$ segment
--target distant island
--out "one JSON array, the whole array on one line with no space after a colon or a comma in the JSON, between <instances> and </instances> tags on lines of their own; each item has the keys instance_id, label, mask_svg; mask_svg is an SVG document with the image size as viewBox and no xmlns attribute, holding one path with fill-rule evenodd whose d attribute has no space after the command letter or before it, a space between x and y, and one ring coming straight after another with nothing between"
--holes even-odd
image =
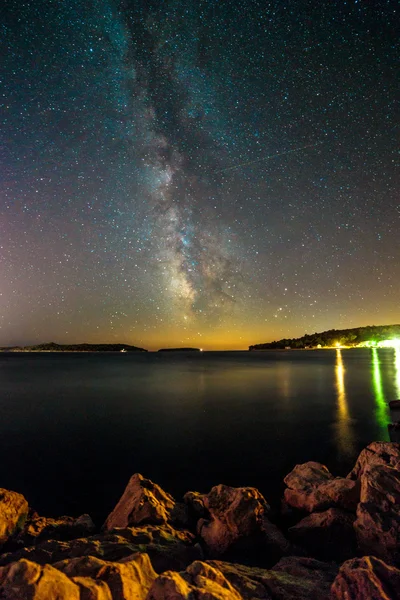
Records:
<instances>
[{"instance_id":1,"label":"distant island","mask_svg":"<svg viewBox=\"0 0 400 600\"><path fill-rule=\"evenodd\" d=\"M147 352L147 350L145 349L125 344L89 344L85 343L81 344L57 344L53 342L29 346L0 347L0 352Z\"/></svg>"},{"instance_id":2,"label":"distant island","mask_svg":"<svg viewBox=\"0 0 400 600\"><path fill-rule=\"evenodd\" d=\"M201 349L197 348L193 348L187 347L189 348L163 348L158 350L158 352L201 352Z\"/></svg>"},{"instance_id":3,"label":"distant island","mask_svg":"<svg viewBox=\"0 0 400 600\"><path fill-rule=\"evenodd\" d=\"M340 330L332 329L321 333L307 334L299 338L286 338L276 341L249 346L249 351L265 350L272 349L302 349L315 348L338 347L344 346L349 347L373 347L379 344L385 344L385 342L391 342L396 338L400 338L400 325L385 325L381 326L369 326Z\"/></svg>"}]
</instances>

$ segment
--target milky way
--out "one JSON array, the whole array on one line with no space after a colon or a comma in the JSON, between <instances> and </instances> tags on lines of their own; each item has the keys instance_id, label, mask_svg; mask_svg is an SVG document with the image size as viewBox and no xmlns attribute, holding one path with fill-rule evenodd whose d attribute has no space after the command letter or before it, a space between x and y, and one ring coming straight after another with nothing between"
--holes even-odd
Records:
<instances>
[{"instance_id":1,"label":"milky way","mask_svg":"<svg viewBox=\"0 0 400 600\"><path fill-rule=\"evenodd\" d=\"M0 216L0 345L37 342L122 341L153 348L163 345L194 345L209 348L245 348L250 344L332 328L399 322L399 120L397 64L399 55L397 2L353 3L296 2L286 3L200 1L46 2L7 3L2 29L6 52L2 75L2 174Z\"/></svg>"}]
</instances>

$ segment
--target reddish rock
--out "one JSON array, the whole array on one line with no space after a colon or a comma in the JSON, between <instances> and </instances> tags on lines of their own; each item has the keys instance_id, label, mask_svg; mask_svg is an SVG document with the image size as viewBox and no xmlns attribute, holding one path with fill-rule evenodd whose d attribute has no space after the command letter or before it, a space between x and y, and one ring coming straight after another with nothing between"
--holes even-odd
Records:
<instances>
[{"instance_id":1,"label":"reddish rock","mask_svg":"<svg viewBox=\"0 0 400 600\"><path fill-rule=\"evenodd\" d=\"M365 556L367 557L353 559L346 562L342 565L338 574L331 587L331 600L398 600L400 596L400 570L386 564L382 561L372 556Z\"/></svg>"},{"instance_id":2,"label":"reddish rock","mask_svg":"<svg viewBox=\"0 0 400 600\"><path fill-rule=\"evenodd\" d=\"M362 554L372 554L390 563L400 563L400 471L390 466L373 464L364 467L361 476L361 496L357 511L357 518L354 524L359 547Z\"/></svg>"},{"instance_id":3,"label":"reddish rock","mask_svg":"<svg viewBox=\"0 0 400 600\"><path fill-rule=\"evenodd\" d=\"M80 600L80 590L78 586L65 575L56 569L49 565L41 566L24 559L4 567L0 567L0 597L8 600Z\"/></svg>"},{"instance_id":4,"label":"reddish rock","mask_svg":"<svg viewBox=\"0 0 400 600\"><path fill-rule=\"evenodd\" d=\"M400 469L400 444L391 442L374 442L365 447L360 454L352 471L346 477L353 480L360 478L364 469L368 465L385 465L394 467Z\"/></svg>"},{"instance_id":5,"label":"reddish rock","mask_svg":"<svg viewBox=\"0 0 400 600\"><path fill-rule=\"evenodd\" d=\"M268 520L267 515L271 509L259 491L254 488L234 488L223 485L217 485L204 498L204 504L210 515L210 519L199 519L197 529L206 546L208 552L211 557L217 557L228 554L238 560L243 555L258 555L259 559L271 563L276 562L283 555L289 553L290 545L278 528Z\"/></svg>"},{"instance_id":6,"label":"reddish rock","mask_svg":"<svg viewBox=\"0 0 400 600\"><path fill-rule=\"evenodd\" d=\"M19 532L24 525L28 515L29 510L28 503L24 497L24 496L16 492L0 488L0 546L4 544L9 538Z\"/></svg>"},{"instance_id":7,"label":"reddish rock","mask_svg":"<svg viewBox=\"0 0 400 600\"><path fill-rule=\"evenodd\" d=\"M107 518L103 528L108 531L117 527L126 527L144 524L162 524L172 520L175 507L175 500L159 486L148 479L144 478L141 474L136 474L131 477L125 490L117 505Z\"/></svg>"},{"instance_id":8,"label":"reddish rock","mask_svg":"<svg viewBox=\"0 0 400 600\"><path fill-rule=\"evenodd\" d=\"M356 538L353 526L355 520L354 516L339 509L331 508L326 511L318 513L314 513L301 520L298 524L289 529L289 537L300 546L306 549L310 555L323 560L334 560L341 562L356 555Z\"/></svg>"},{"instance_id":9,"label":"reddish rock","mask_svg":"<svg viewBox=\"0 0 400 600\"><path fill-rule=\"evenodd\" d=\"M321 511L336 507L346 510L355 510L359 499L359 484L346 478L335 478L324 465L314 462L310 462L298 465L285 477L284 481L288 487L284 490L284 502L291 507L303 511L308 512Z\"/></svg>"}]
</instances>

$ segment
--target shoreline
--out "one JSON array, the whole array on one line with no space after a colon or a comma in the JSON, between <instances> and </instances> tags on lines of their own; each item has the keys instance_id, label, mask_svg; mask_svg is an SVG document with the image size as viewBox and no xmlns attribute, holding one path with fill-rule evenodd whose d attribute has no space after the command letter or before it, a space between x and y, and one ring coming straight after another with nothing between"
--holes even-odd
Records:
<instances>
[{"instance_id":1,"label":"shoreline","mask_svg":"<svg viewBox=\"0 0 400 600\"><path fill-rule=\"evenodd\" d=\"M39 516L20 493L2 489L0 495L0 596L13 600L25 598L43 600L56 597L60 600L128 600L132 598L147 600L186 600L205 597L217 600L244 600L261 598L312 600L370 600L373 585L379 584L379 589L397 589L394 582L400 580L400 508L392 499L400 494L400 445L389 442L373 442L361 452L353 468L346 477L335 477L324 465L312 461L297 465L284 479L285 487L280 509L273 510L268 501L255 487L234 488L221 484L215 486L206 494L190 491L177 500L155 483L137 473L132 475L120 499L103 524L94 524L90 516L50 518ZM54 595L43 595L42 589L52 589Z\"/></svg>"}]
</instances>

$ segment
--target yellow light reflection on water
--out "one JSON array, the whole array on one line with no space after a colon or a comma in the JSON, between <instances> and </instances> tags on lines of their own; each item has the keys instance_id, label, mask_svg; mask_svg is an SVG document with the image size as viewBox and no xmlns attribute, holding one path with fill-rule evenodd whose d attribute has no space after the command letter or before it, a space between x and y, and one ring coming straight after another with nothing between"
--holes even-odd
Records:
<instances>
[{"instance_id":1,"label":"yellow light reflection on water","mask_svg":"<svg viewBox=\"0 0 400 600\"><path fill-rule=\"evenodd\" d=\"M337 415L337 433L339 449L343 455L354 455L354 434L349 413L345 384L345 370L341 350L337 348L336 353L335 376L336 374L337 403L338 412Z\"/></svg>"},{"instance_id":2,"label":"yellow light reflection on water","mask_svg":"<svg viewBox=\"0 0 400 600\"><path fill-rule=\"evenodd\" d=\"M397 399L400 399L400 348L397 347L395 350L394 356L395 374L396 372L395 379L395 387L396 391Z\"/></svg>"},{"instance_id":3,"label":"yellow light reflection on water","mask_svg":"<svg viewBox=\"0 0 400 600\"><path fill-rule=\"evenodd\" d=\"M384 392L383 388L380 364L379 352L377 348L371 348L372 356L372 368L373 384L376 406L375 413L376 419L379 425L386 430L389 421L388 406L385 400ZM385 435L387 438L387 431L385 431Z\"/></svg>"}]
</instances>

